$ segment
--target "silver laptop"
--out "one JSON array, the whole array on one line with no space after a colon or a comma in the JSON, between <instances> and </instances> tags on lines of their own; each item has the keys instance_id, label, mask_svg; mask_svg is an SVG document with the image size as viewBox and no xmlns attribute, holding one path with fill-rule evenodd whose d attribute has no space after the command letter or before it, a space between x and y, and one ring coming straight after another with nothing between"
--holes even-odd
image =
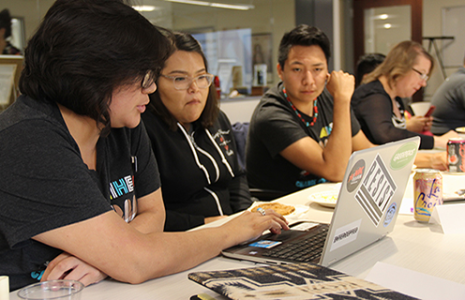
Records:
<instances>
[{"instance_id":1,"label":"silver laptop","mask_svg":"<svg viewBox=\"0 0 465 300\"><path fill-rule=\"evenodd\" d=\"M309 262L318 263L324 266L328 266L357 251L381 239L393 230L420 141L419 136L355 152L351 156L341 185L335 210L330 224L315 223L306 221L295 224L289 231L285 231L278 235L268 234L262 235L259 239L223 250L222 254L227 257L264 263L290 263Z\"/></svg>"}]
</instances>

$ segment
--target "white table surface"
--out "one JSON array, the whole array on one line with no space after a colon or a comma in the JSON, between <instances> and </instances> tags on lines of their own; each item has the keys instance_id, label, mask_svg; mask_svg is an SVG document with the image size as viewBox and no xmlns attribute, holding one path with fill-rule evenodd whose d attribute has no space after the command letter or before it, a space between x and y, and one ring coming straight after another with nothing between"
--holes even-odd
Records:
<instances>
[{"instance_id":1,"label":"white table surface","mask_svg":"<svg viewBox=\"0 0 465 300\"><path fill-rule=\"evenodd\" d=\"M419 223L414 220L413 215L399 215L396 221L395 229L390 235L329 267L360 278L365 278L373 266L379 261L431 275L460 283L465 284L465 235L461 234L453 235L444 235L440 225ZM117 282L110 279L84 289L82 293L82 300L148 299L187 299L196 294L204 293L219 299L226 299L187 278L188 273L198 271L244 268L254 266L255 264L243 261L238 261L222 257L216 257L190 270L161 278L148 281L142 284L133 285ZM300 217L311 220L329 223L333 212L332 208L323 207L309 199L309 195L315 192L327 190L332 184L322 184L281 198L278 202L297 205L307 205L311 208ZM444 175L444 189L454 190L465 186L465 175ZM413 191L412 180L410 180L405 193L405 200L412 198ZM13 291L10 295L10 300L19 299Z\"/></svg>"}]
</instances>

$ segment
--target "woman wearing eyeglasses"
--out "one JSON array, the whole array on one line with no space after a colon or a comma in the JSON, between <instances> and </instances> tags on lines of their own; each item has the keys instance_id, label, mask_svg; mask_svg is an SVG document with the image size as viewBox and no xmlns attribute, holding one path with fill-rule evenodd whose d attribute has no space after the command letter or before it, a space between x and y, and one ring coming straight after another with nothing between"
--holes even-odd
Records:
<instances>
[{"instance_id":1,"label":"woman wearing eyeglasses","mask_svg":"<svg viewBox=\"0 0 465 300\"><path fill-rule=\"evenodd\" d=\"M167 60L156 83L158 88L156 92L150 96L151 102L142 117L151 140L153 149L158 162L162 186L162 192L166 210L165 231L183 231L204 224L245 209L251 205L245 173L238 165L236 145L230 123L225 114L220 111L215 91L211 84L214 76L208 73L207 62L200 45L190 34L174 33L172 39L176 50Z\"/></svg>"},{"instance_id":2,"label":"woman wearing eyeglasses","mask_svg":"<svg viewBox=\"0 0 465 300\"><path fill-rule=\"evenodd\" d=\"M421 136L420 149L445 148L449 138L459 136L453 130L442 136L429 136L407 130L403 104L401 98L411 97L416 92L427 85L427 81L433 69L434 61L431 55L418 43L411 41L405 41L396 45L388 54L384 61L372 72L367 75L360 86L354 92L351 103L352 107L364 133L373 144L382 144L414 136Z\"/></svg>"},{"instance_id":3,"label":"woman wearing eyeglasses","mask_svg":"<svg viewBox=\"0 0 465 300\"><path fill-rule=\"evenodd\" d=\"M270 210L255 213L246 212L218 227L174 234L162 231L165 217L158 167L140 116L149 102L149 95L156 90L155 77L172 52L171 42L151 23L122 0L57 0L51 7L34 35L29 41L25 53L25 65L20 81L21 96L6 110L0 114L0 168L2 175L0 182L0 274L9 276L10 290L14 290L39 281L58 279L75 279L86 285L97 282L108 276L115 280L132 283L137 283L189 269L219 254L221 250L254 238L269 229L276 234L288 227L283 217ZM167 84L173 84L172 79L167 79Z\"/></svg>"}]
</instances>

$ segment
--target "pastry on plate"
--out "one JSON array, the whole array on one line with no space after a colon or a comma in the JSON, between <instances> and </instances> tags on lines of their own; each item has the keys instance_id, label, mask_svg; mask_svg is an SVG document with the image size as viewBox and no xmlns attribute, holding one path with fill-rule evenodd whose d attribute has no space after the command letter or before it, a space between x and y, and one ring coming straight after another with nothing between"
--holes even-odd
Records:
<instances>
[{"instance_id":1,"label":"pastry on plate","mask_svg":"<svg viewBox=\"0 0 465 300\"><path fill-rule=\"evenodd\" d=\"M284 215L282 216L288 215L295 211L295 207L290 205L287 205L275 202L271 202L269 203L262 203L252 208L251 212L256 212L259 207L265 209L272 209L279 214Z\"/></svg>"}]
</instances>

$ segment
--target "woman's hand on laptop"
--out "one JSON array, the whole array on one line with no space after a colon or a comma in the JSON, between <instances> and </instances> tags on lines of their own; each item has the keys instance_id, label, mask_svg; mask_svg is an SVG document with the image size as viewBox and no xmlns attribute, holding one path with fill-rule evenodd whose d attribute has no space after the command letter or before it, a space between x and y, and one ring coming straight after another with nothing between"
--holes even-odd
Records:
<instances>
[{"instance_id":1,"label":"woman's hand on laptop","mask_svg":"<svg viewBox=\"0 0 465 300\"><path fill-rule=\"evenodd\" d=\"M229 231L237 234L237 239L235 244L238 244L248 240L254 239L260 236L264 231L269 230L274 234L279 234L283 230L289 230L288 222L286 220L283 216L270 209L266 209L264 214L257 212L244 211L242 214L223 225L224 228L228 228Z\"/></svg>"},{"instance_id":2,"label":"woman's hand on laptop","mask_svg":"<svg viewBox=\"0 0 465 300\"><path fill-rule=\"evenodd\" d=\"M260 213L262 217L266 217L266 216L270 217L270 215L272 220L271 224L271 228L266 228L269 229L273 234L277 234L281 233L281 230L289 230L288 221L280 214L276 212L272 209L266 209L264 214ZM263 221L263 219L261 218L258 220Z\"/></svg>"}]
</instances>

